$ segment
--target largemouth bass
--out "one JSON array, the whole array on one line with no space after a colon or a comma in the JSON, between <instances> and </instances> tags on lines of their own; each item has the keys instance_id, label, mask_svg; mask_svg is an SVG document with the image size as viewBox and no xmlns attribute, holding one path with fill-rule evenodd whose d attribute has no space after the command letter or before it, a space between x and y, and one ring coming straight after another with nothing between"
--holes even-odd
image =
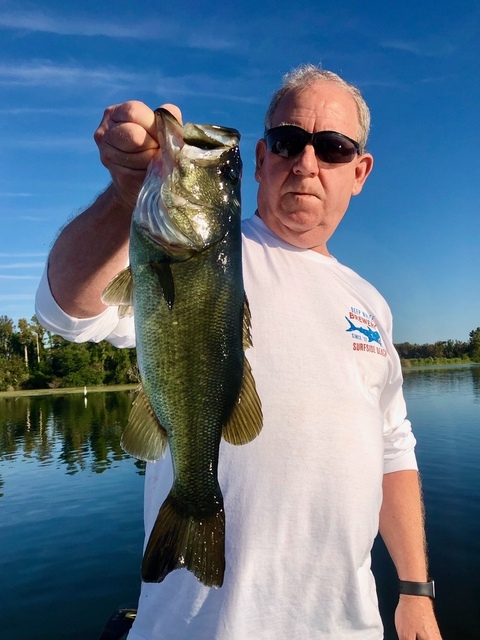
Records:
<instances>
[{"instance_id":1,"label":"largemouth bass","mask_svg":"<svg viewBox=\"0 0 480 640\"><path fill-rule=\"evenodd\" d=\"M240 134L235 130L209 125L180 124L167 110L157 109L156 113L160 150L151 162L132 217L130 244L130 267L118 275L104 291L104 302L121 306L121 313L134 312L138 363L142 382L142 390L135 400L122 440L125 450L141 460L155 461L163 456L168 441L173 464L174 478L171 490L160 510L146 547L142 564L142 579L147 582L160 582L174 569L185 567L206 585L220 587L224 578L225 517L217 470L221 436L234 445L247 443L257 436L262 426L261 406L244 349L250 345L250 316L242 281L240 187L242 165L238 145Z\"/></svg>"}]
</instances>

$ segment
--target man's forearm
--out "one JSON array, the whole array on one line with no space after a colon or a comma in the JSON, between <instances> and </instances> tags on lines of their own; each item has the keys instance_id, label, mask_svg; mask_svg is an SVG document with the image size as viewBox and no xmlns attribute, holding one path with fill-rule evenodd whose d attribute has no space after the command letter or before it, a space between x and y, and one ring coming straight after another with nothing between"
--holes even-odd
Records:
<instances>
[{"instance_id":1,"label":"man's forearm","mask_svg":"<svg viewBox=\"0 0 480 640\"><path fill-rule=\"evenodd\" d=\"M59 235L50 253L48 265L48 276L52 293L56 301L65 312L76 318L84 318L96 316L105 309L101 299L101 294L105 287L116 274L124 268L128 259L128 250L130 226L132 210L116 199L114 190L111 185L91 206L66 226Z\"/></svg>"},{"instance_id":2,"label":"man's forearm","mask_svg":"<svg viewBox=\"0 0 480 640\"><path fill-rule=\"evenodd\" d=\"M380 532L395 565L399 579L416 582L424 582L428 580L428 570L426 549L423 505L419 475L415 470L406 470L383 475L383 501L380 516ZM395 624L399 640L441 640L441 636L435 617L432 600L424 596L401 595L395 613Z\"/></svg>"},{"instance_id":3,"label":"man's forearm","mask_svg":"<svg viewBox=\"0 0 480 640\"><path fill-rule=\"evenodd\" d=\"M383 475L383 502L380 514L380 533L384 541L397 570L399 579L404 580L425 582L428 578L428 572L426 552L423 503L421 493L420 479L417 470L406 470Z\"/></svg>"}]
</instances>

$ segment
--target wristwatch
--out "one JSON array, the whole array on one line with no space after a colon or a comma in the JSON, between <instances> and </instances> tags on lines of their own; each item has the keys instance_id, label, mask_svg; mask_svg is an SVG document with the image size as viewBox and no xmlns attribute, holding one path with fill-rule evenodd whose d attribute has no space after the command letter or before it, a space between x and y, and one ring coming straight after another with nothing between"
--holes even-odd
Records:
<instances>
[{"instance_id":1,"label":"wristwatch","mask_svg":"<svg viewBox=\"0 0 480 640\"><path fill-rule=\"evenodd\" d=\"M430 580L427 582L419 582L399 580L399 593L407 595L422 596L430 597L431 599L435 599L435 588L434 581Z\"/></svg>"}]
</instances>

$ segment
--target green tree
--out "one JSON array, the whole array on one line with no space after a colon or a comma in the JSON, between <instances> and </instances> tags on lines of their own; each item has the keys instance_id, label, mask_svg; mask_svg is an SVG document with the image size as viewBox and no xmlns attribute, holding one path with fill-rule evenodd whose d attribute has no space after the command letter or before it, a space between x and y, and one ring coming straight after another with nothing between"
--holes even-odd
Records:
<instances>
[{"instance_id":1,"label":"green tree","mask_svg":"<svg viewBox=\"0 0 480 640\"><path fill-rule=\"evenodd\" d=\"M13 320L4 315L0 317L0 356L2 359L7 357L10 355L12 348L12 338L14 334L14 325Z\"/></svg>"},{"instance_id":2,"label":"green tree","mask_svg":"<svg viewBox=\"0 0 480 640\"><path fill-rule=\"evenodd\" d=\"M88 343L77 344L69 342L57 336L55 340L55 345L50 356L51 371L54 379L56 379L56 386L69 387L75 386L96 385L103 383L103 372L92 357L92 349Z\"/></svg>"},{"instance_id":3,"label":"green tree","mask_svg":"<svg viewBox=\"0 0 480 640\"><path fill-rule=\"evenodd\" d=\"M469 334L470 339L469 344L469 353L470 359L474 362L480 362L480 327L475 328L477 329L471 331Z\"/></svg>"},{"instance_id":4,"label":"green tree","mask_svg":"<svg viewBox=\"0 0 480 640\"><path fill-rule=\"evenodd\" d=\"M0 390L18 389L28 377L28 371L25 365L24 356L21 345L12 320L6 316L0 316Z\"/></svg>"}]
</instances>

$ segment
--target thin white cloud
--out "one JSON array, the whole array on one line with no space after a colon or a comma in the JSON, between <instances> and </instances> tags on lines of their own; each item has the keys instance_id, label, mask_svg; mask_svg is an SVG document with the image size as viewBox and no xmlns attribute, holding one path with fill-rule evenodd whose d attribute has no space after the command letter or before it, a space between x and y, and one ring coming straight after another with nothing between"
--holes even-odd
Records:
<instances>
[{"instance_id":1,"label":"thin white cloud","mask_svg":"<svg viewBox=\"0 0 480 640\"><path fill-rule=\"evenodd\" d=\"M47 149L54 150L59 149L70 153L73 149L77 152L90 152L93 148L91 140L87 136L79 137L65 137L50 135L37 135L26 138L17 139L9 138L4 138L3 147L13 147L17 150L22 149ZM30 217L29 220L38 220L38 217Z\"/></svg>"},{"instance_id":2,"label":"thin white cloud","mask_svg":"<svg viewBox=\"0 0 480 640\"><path fill-rule=\"evenodd\" d=\"M0 85L15 87L28 87L57 88L63 91L69 88L77 90L80 86L84 92L88 89L101 89L103 94L120 90L142 90L147 86L162 96L191 96L225 100L251 104L260 103L264 101L254 93L250 95L245 90L245 78L237 78L227 79L203 74L178 76L165 76L160 71L142 72L134 71L130 72L114 67L86 67L76 64L58 64L48 60L34 60L27 63L9 64L0 64ZM43 144L43 141L36 140L35 144ZM77 144L75 139L68 144ZM27 145L32 146L30 140Z\"/></svg>"},{"instance_id":3,"label":"thin white cloud","mask_svg":"<svg viewBox=\"0 0 480 640\"><path fill-rule=\"evenodd\" d=\"M10 198L14 198L21 197L19 198L29 197L33 197L34 193L20 192L0 192L0 197Z\"/></svg>"},{"instance_id":4,"label":"thin white cloud","mask_svg":"<svg viewBox=\"0 0 480 640\"><path fill-rule=\"evenodd\" d=\"M8 253L0 252L0 258L23 258L44 257L48 254L45 252L26 252L22 253L16 252Z\"/></svg>"},{"instance_id":5,"label":"thin white cloud","mask_svg":"<svg viewBox=\"0 0 480 640\"><path fill-rule=\"evenodd\" d=\"M32 60L27 63L11 64L0 64L0 85L15 86L67 87L71 86L75 87L82 86L82 90L87 86L98 86L102 87L116 85L121 86L126 83L136 82L138 74L130 73L106 67L90 68L69 64L59 65L50 61Z\"/></svg>"},{"instance_id":6,"label":"thin white cloud","mask_svg":"<svg viewBox=\"0 0 480 640\"><path fill-rule=\"evenodd\" d=\"M88 116L92 114L98 115L97 109L93 109L76 107L37 107L31 106L25 107L11 106L13 107L0 108L0 116L11 116L40 115L48 115L63 116L69 118L73 116Z\"/></svg>"},{"instance_id":7,"label":"thin white cloud","mask_svg":"<svg viewBox=\"0 0 480 640\"><path fill-rule=\"evenodd\" d=\"M184 47L217 51L232 49L239 44L231 38L218 35L225 32L225 24L222 23L222 28L215 24L213 17L202 18L196 17L194 29L190 32L184 19L180 20L173 20L164 15L161 20L150 20L143 22L117 23L113 20L105 21L97 17L93 18L82 15L65 17L38 11L24 11L20 12L13 11L0 13L0 28L20 31L49 33L59 35L91 37L106 37L119 39L154 40L161 42L182 43Z\"/></svg>"},{"instance_id":8,"label":"thin white cloud","mask_svg":"<svg viewBox=\"0 0 480 640\"><path fill-rule=\"evenodd\" d=\"M61 35L104 36L123 38L139 38L138 27L122 26L109 22L103 22L99 20L77 19L76 18L70 19L57 16L51 16L41 12L24 11L20 13L14 12L3 12L0 16L0 28L18 30L33 32L43 32Z\"/></svg>"},{"instance_id":9,"label":"thin white cloud","mask_svg":"<svg viewBox=\"0 0 480 640\"><path fill-rule=\"evenodd\" d=\"M38 280L40 276L36 275L8 275L0 274L0 280Z\"/></svg>"},{"instance_id":10,"label":"thin white cloud","mask_svg":"<svg viewBox=\"0 0 480 640\"><path fill-rule=\"evenodd\" d=\"M48 218L37 216L21 214L15 214L17 215L5 216L4 219L6 221L13 221L17 222L23 220L23 221L36 222L41 222L43 223Z\"/></svg>"},{"instance_id":11,"label":"thin white cloud","mask_svg":"<svg viewBox=\"0 0 480 640\"><path fill-rule=\"evenodd\" d=\"M455 52L456 48L447 38L426 38L421 40L387 40L380 43L383 48L396 50L412 54L418 57L445 57L450 55Z\"/></svg>"},{"instance_id":12,"label":"thin white cloud","mask_svg":"<svg viewBox=\"0 0 480 640\"><path fill-rule=\"evenodd\" d=\"M45 262L29 262L27 263L18 263L4 264L0 264L0 270L3 269L12 269L35 268L42 268L45 266Z\"/></svg>"},{"instance_id":13,"label":"thin white cloud","mask_svg":"<svg viewBox=\"0 0 480 640\"><path fill-rule=\"evenodd\" d=\"M3 301L16 301L31 300L35 298L35 293L30 293L32 294L0 294L0 300Z\"/></svg>"}]
</instances>

